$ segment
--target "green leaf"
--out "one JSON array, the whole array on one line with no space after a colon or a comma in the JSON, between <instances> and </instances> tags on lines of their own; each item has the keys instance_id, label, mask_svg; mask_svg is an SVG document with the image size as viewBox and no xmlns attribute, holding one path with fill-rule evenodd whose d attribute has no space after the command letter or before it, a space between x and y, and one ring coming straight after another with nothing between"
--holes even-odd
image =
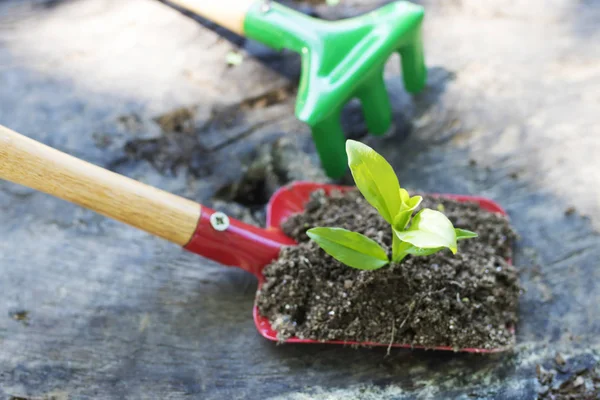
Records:
<instances>
[{"instance_id":1,"label":"green leaf","mask_svg":"<svg viewBox=\"0 0 600 400\"><path fill-rule=\"evenodd\" d=\"M444 247L432 248L428 248L430 249L416 247L411 245L406 251L407 254L410 254L416 256L426 256L431 255L438 252L443 249L444 249Z\"/></svg>"},{"instance_id":2,"label":"green leaf","mask_svg":"<svg viewBox=\"0 0 600 400\"><path fill-rule=\"evenodd\" d=\"M442 247L448 248L455 254L457 250L456 234L452 224L446 216L440 212L429 209L423 209L415 216L409 229L405 231L394 230L394 233L403 241L410 243L416 247L426 249L430 249Z\"/></svg>"},{"instance_id":3,"label":"green leaf","mask_svg":"<svg viewBox=\"0 0 600 400\"><path fill-rule=\"evenodd\" d=\"M403 231L410 220L411 215L412 217L413 210L406 210L398 213L394 219L392 226L399 231Z\"/></svg>"},{"instance_id":4,"label":"green leaf","mask_svg":"<svg viewBox=\"0 0 600 400\"><path fill-rule=\"evenodd\" d=\"M398 235L393 234L392 249L392 261L397 263L403 260L409 253L407 252L410 248L414 247L410 243L401 241L397 236Z\"/></svg>"},{"instance_id":5,"label":"green leaf","mask_svg":"<svg viewBox=\"0 0 600 400\"><path fill-rule=\"evenodd\" d=\"M348 155L349 165L355 182L358 188L367 201L376 209L389 224L393 224L393 219L400 209L402 203L401 198L399 182L393 169L387 161L375 151L368 146L353 140L347 140L346 145L346 150Z\"/></svg>"},{"instance_id":6,"label":"green leaf","mask_svg":"<svg viewBox=\"0 0 600 400\"><path fill-rule=\"evenodd\" d=\"M478 234L474 232L468 230L457 228L455 230L456 238L457 240L461 240L466 239L478 237Z\"/></svg>"},{"instance_id":7,"label":"green leaf","mask_svg":"<svg viewBox=\"0 0 600 400\"><path fill-rule=\"evenodd\" d=\"M359 233L354 232L341 228L316 227L308 230L307 235L313 240L327 253L339 261L351 267L364 270L374 270L382 267L389 263L386 251L375 241Z\"/></svg>"},{"instance_id":8,"label":"green leaf","mask_svg":"<svg viewBox=\"0 0 600 400\"><path fill-rule=\"evenodd\" d=\"M400 188L399 193L400 191L400 196L402 204L406 204L409 200L410 198L409 194L407 190L403 188Z\"/></svg>"},{"instance_id":9,"label":"green leaf","mask_svg":"<svg viewBox=\"0 0 600 400\"><path fill-rule=\"evenodd\" d=\"M403 260L407 255L420 256L427 256L436 253L445 247L429 248L423 248L417 247L407 242L401 241L395 233L393 236L393 243L394 255L392 260L397 263Z\"/></svg>"},{"instance_id":10,"label":"green leaf","mask_svg":"<svg viewBox=\"0 0 600 400\"><path fill-rule=\"evenodd\" d=\"M416 196L409 198L403 202L399 213L395 217L392 224L394 228L399 231L403 231L407 226L414 211L420 204L422 200L422 196ZM400 196L403 197L403 195Z\"/></svg>"},{"instance_id":11,"label":"green leaf","mask_svg":"<svg viewBox=\"0 0 600 400\"><path fill-rule=\"evenodd\" d=\"M403 208L405 205L406 209L410 209L413 210L417 208L420 204L421 203L423 198L420 196L414 196L404 203Z\"/></svg>"}]
</instances>

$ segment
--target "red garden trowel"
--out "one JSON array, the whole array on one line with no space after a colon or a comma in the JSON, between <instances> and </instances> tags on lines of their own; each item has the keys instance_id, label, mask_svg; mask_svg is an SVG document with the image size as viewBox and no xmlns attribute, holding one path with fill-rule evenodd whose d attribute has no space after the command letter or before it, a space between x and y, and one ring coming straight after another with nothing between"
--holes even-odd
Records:
<instances>
[{"instance_id":1,"label":"red garden trowel","mask_svg":"<svg viewBox=\"0 0 600 400\"><path fill-rule=\"evenodd\" d=\"M236 33L261 42L276 50L289 49L302 55L302 68L295 112L297 118L310 126L315 144L323 166L329 177L340 178L347 171L347 158L345 150L345 139L340 120L342 108L353 98L358 98L361 102L367 126L371 133L379 135L385 133L391 125L391 106L384 82L383 71L386 61L395 52L400 53L405 88L410 92L418 92L425 86L426 74L421 36L421 27L424 11L422 7L405 1L394 2L362 16L338 21L326 21L313 18L268 0L169 0L169 2L200 15Z\"/></svg>"},{"instance_id":2,"label":"red garden trowel","mask_svg":"<svg viewBox=\"0 0 600 400\"><path fill-rule=\"evenodd\" d=\"M327 191L352 189L347 187L305 182L295 183L280 189L271 199L268 205L267 229L263 229L243 223L191 201L152 187L93 165L58 151L21 135L0 125L0 178L44 192L82 206L150 233L182 246L186 249L226 265L239 267L255 275L259 280L259 289L264 280L262 271L265 266L278 257L281 246L295 245L293 240L283 234L280 228L281 222L294 213L301 212L313 191L322 188ZM276 333L267 319L259 314L256 305L253 313L257 328L264 337L277 341ZM474 201L488 211L504 213L501 207L488 199L465 196L445 196L462 201ZM366 343L331 341L326 343L352 344L375 346L390 346L388 343ZM487 349L477 349L469 348L461 351L485 353L503 351L507 348ZM313 340L290 338L285 342L294 343L320 343ZM410 344L395 343L391 346L409 348ZM438 347L437 350L454 350L449 347Z\"/></svg>"}]
</instances>

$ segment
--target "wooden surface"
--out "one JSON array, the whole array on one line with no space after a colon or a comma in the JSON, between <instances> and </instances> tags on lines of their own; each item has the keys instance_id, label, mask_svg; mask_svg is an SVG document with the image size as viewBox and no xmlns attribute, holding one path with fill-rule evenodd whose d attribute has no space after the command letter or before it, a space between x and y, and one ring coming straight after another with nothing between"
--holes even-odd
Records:
<instances>
[{"instance_id":1,"label":"wooden surface","mask_svg":"<svg viewBox=\"0 0 600 400\"><path fill-rule=\"evenodd\" d=\"M114 173L68 155L40 143L0 125L0 178L15 183L50 194L122 222L179 245L183 246L188 243L195 231L200 217L200 204L166 192Z\"/></svg>"},{"instance_id":2,"label":"wooden surface","mask_svg":"<svg viewBox=\"0 0 600 400\"><path fill-rule=\"evenodd\" d=\"M486 356L399 350L342 348L333 346L276 346L257 335L251 316L256 279L240 270L217 265L159 239L41 193L0 181L0 399L13 396L51 399L312 399L533 399L537 393L536 364L553 367L556 350L562 352L571 369L594 365L600 356L600 199L599 174L600 12L598 2L573 0L492 2L465 0L458 2L426 2L425 43L430 79L426 92L412 99L403 92L396 62L389 65L387 80L394 110L395 131L382 138L371 137L366 141L391 161L405 187L425 191L475 194L491 197L506 208L521 237L514 257L524 286L514 353ZM246 164L260 153L266 167L249 169L248 176L266 172L268 179L245 179L244 184L269 190L286 179L319 176L308 130L293 118L293 87L300 66L296 55L280 55L185 16L159 2L147 0L109 0L45 1L0 1L0 123L68 153L187 198L252 219L260 217L222 199L235 198L260 210L265 193L235 197ZM337 7L299 5L331 19L371 9L375 1L342 0ZM353 137L360 137L365 129L352 104L343 121ZM241 65L228 67L225 56L239 47L245 56Z\"/></svg>"}]
</instances>

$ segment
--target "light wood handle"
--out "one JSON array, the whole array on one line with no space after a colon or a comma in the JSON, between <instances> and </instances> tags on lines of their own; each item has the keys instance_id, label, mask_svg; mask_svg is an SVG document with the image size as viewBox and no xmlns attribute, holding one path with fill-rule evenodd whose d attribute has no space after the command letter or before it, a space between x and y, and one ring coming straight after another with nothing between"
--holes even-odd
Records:
<instances>
[{"instance_id":1,"label":"light wood handle","mask_svg":"<svg viewBox=\"0 0 600 400\"><path fill-rule=\"evenodd\" d=\"M225 28L240 35L244 35L244 23L247 11L256 0L168 0L169 2L212 21Z\"/></svg>"},{"instance_id":2,"label":"light wood handle","mask_svg":"<svg viewBox=\"0 0 600 400\"><path fill-rule=\"evenodd\" d=\"M0 178L44 192L79 205L138 228L152 234L183 246L188 243L196 228L200 215L201 208L199 204L101 168L61 152L28 138L0 125Z\"/></svg>"}]
</instances>

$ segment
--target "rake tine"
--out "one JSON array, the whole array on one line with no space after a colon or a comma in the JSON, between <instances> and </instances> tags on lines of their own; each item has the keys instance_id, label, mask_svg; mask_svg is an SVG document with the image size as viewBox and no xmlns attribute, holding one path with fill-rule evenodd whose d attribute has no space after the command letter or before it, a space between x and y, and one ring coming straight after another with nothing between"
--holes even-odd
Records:
<instances>
[{"instance_id":1,"label":"rake tine","mask_svg":"<svg viewBox=\"0 0 600 400\"><path fill-rule=\"evenodd\" d=\"M312 126L312 135L319 157L323 162L323 166L328 176L340 177L344 175L347 170L347 155L345 149L345 144L346 138L342 129L341 122L341 110L334 112L329 116L316 124Z\"/></svg>"},{"instance_id":2,"label":"rake tine","mask_svg":"<svg viewBox=\"0 0 600 400\"><path fill-rule=\"evenodd\" d=\"M415 39L403 47L399 49L401 59L401 63L405 88L408 92L413 93L421 91L426 84L427 76L427 71L425 63L423 44L420 30L415 31Z\"/></svg>"},{"instance_id":3,"label":"rake tine","mask_svg":"<svg viewBox=\"0 0 600 400\"><path fill-rule=\"evenodd\" d=\"M381 135L387 132L391 125L392 118L391 109L391 105L388 93L385 84L382 70L381 72L376 74L374 78L367 84L363 90L358 93L358 97L362 103L364 117L368 128L370 132L376 135Z\"/></svg>"}]
</instances>

